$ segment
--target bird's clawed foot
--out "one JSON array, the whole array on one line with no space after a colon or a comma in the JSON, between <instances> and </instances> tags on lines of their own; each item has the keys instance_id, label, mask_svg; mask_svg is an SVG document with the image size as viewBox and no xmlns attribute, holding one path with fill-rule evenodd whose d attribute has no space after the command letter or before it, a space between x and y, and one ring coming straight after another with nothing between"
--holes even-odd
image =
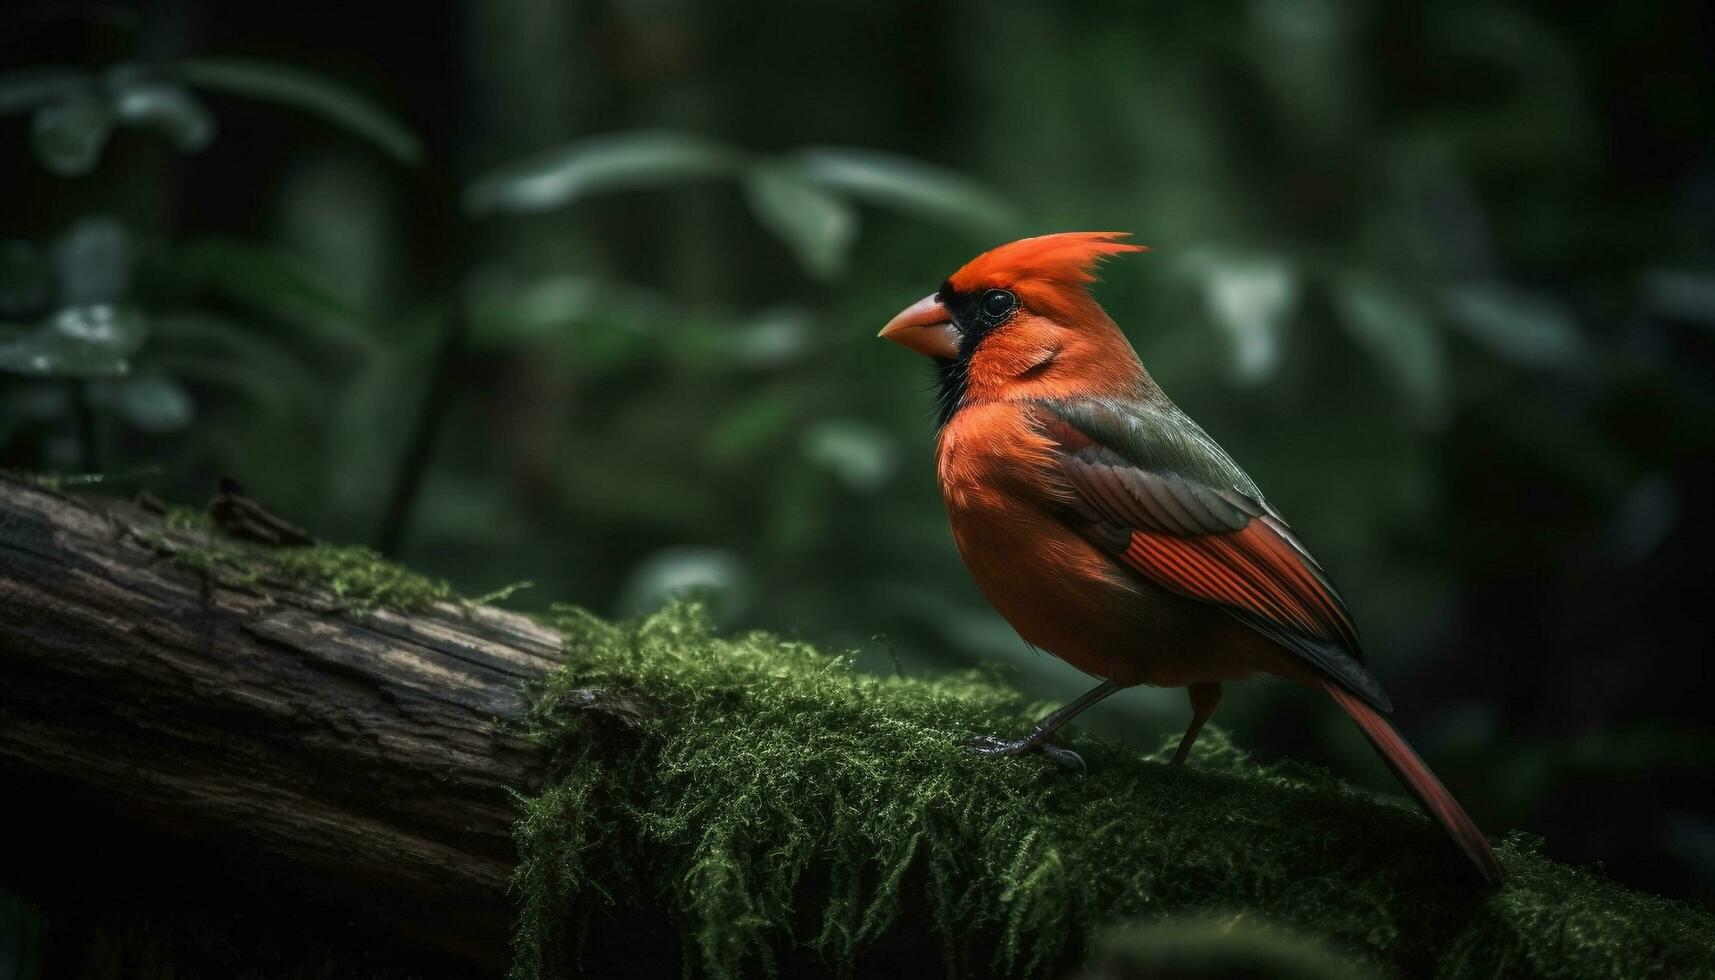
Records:
<instances>
[{"instance_id":1,"label":"bird's clawed foot","mask_svg":"<svg viewBox=\"0 0 1715 980\"><path fill-rule=\"evenodd\" d=\"M1017 739L1008 739L991 735L973 735L965 744L966 750L975 754L985 756L1013 756L1036 752L1040 752L1060 768L1082 774L1088 771L1084 761L1076 752L1053 743L1042 733L1034 733L1029 736Z\"/></svg>"}]
</instances>

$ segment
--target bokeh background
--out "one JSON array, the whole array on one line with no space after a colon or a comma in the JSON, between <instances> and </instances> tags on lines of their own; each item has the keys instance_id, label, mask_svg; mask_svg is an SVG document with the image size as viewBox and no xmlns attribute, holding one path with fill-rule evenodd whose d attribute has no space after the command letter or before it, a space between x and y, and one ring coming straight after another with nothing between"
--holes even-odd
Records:
<instances>
[{"instance_id":1,"label":"bokeh background","mask_svg":"<svg viewBox=\"0 0 1715 980\"><path fill-rule=\"evenodd\" d=\"M732 628L763 627L848 650L870 671L997 670L1047 703L1079 694L1086 679L1022 644L984 604L953 552L932 475L931 377L919 358L873 339L878 326L981 249L1052 230L1129 229L1154 251L1110 265L1099 293L1164 388L1249 469L1347 592L1402 726L1486 829L1540 833L1550 854L1672 896L1715 902L1712 525L1715 456L1715 29L1703 4L1401 3L1295 0L1186 4L692 2L688 0L441 0L393 10L357 4L67 3L0 7L0 465L195 505L226 475L321 538L372 545L475 596L527 579L505 602L527 611L564 600L623 617L697 590ZM1217 720L1263 756L1302 756L1389 793L1398 788L1340 714L1310 695L1262 682L1232 688ZM1186 720L1182 692L1135 691L1105 704L1089 725L1151 748Z\"/></svg>"}]
</instances>

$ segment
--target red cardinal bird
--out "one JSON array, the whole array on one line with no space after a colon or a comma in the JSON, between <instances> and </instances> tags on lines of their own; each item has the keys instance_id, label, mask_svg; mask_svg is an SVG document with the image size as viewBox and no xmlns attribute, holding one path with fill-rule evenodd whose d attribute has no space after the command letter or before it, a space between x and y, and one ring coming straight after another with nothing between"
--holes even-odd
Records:
<instances>
[{"instance_id":1,"label":"red cardinal bird","mask_svg":"<svg viewBox=\"0 0 1715 980\"><path fill-rule=\"evenodd\" d=\"M1172 761L1180 765L1220 700L1223 682L1271 673L1328 692L1489 882L1504 876L1490 845L1459 804L1385 717L1391 702L1364 665L1356 625L1328 576L1243 469L1158 388L1117 326L1088 292L1096 265L1111 255L1142 250L1118 233L1064 233L1020 240L985 253L965 265L935 292L894 317L879 335L935 359L939 382L938 476L957 548L980 588L1024 639L1103 681L1093 690L1043 719L1026 738L975 738L972 749L990 756L1042 752L1064 767L1082 769L1081 758L1049 741L1054 732L1080 712L1126 686L1187 687L1194 714Z\"/></svg>"}]
</instances>

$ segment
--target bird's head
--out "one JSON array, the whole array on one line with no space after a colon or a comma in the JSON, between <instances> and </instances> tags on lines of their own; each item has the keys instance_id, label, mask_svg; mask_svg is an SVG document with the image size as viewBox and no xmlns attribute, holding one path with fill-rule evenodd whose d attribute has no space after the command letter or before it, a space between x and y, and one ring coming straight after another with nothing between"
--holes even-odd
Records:
<instances>
[{"instance_id":1,"label":"bird's head","mask_svg":"<svg viewBox=\"0 0 1715 980\"><path fill-rule=\"evenodd\" d=\"M943 423L964 404L998 398L1130 393L1146 377L1131 346L1088 291L1099 262L1113 255L1145 249L1119 240L1127 234L1115 232L1058 233L1019 240L979 255L958 270L936 292L901 311L880 331L881 336L934 359L940 370Z\"/></svg>"}]
</instances>

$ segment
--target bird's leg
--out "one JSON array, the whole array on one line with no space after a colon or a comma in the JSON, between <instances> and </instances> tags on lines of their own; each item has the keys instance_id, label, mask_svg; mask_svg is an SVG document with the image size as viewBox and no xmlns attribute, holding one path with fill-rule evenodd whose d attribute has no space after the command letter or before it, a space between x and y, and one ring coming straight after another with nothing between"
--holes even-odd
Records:
<instances>
[{"instance_id":1,"label":"bird's leg","mask_svg":"<svg viewBox=\"0 0 1715 980\"><path fill-rule=\"evenodd\" d=\"M1041 752L1062 768L1083 772L1086 768L1081 758L1076 752L1054 744L1049 738L1060 728L1078 714L1119 690L1121 686L1111 680L1107 680L1070 703L1050 714L1035 725L1030 734L1020 739L1005 739L998 736L975 736L966 743L967 750L980 755L991 756L1019 755L1032 752Z\"/></svg>"},{"instance_id":2,"label":"bird's leg","mask_svg":"<svg viewBox=\"0 0 1715 980\"><path fill-rule=\"evenodd\" d=\"M1193 717L1171 761L1172 765L1182 765L1188 756L1201 730L1218 705L1222 695L1222 686L1215 682L1194 682L1188 685L1188 692L1193 712Z\"/></svg>"}]
</instances>

